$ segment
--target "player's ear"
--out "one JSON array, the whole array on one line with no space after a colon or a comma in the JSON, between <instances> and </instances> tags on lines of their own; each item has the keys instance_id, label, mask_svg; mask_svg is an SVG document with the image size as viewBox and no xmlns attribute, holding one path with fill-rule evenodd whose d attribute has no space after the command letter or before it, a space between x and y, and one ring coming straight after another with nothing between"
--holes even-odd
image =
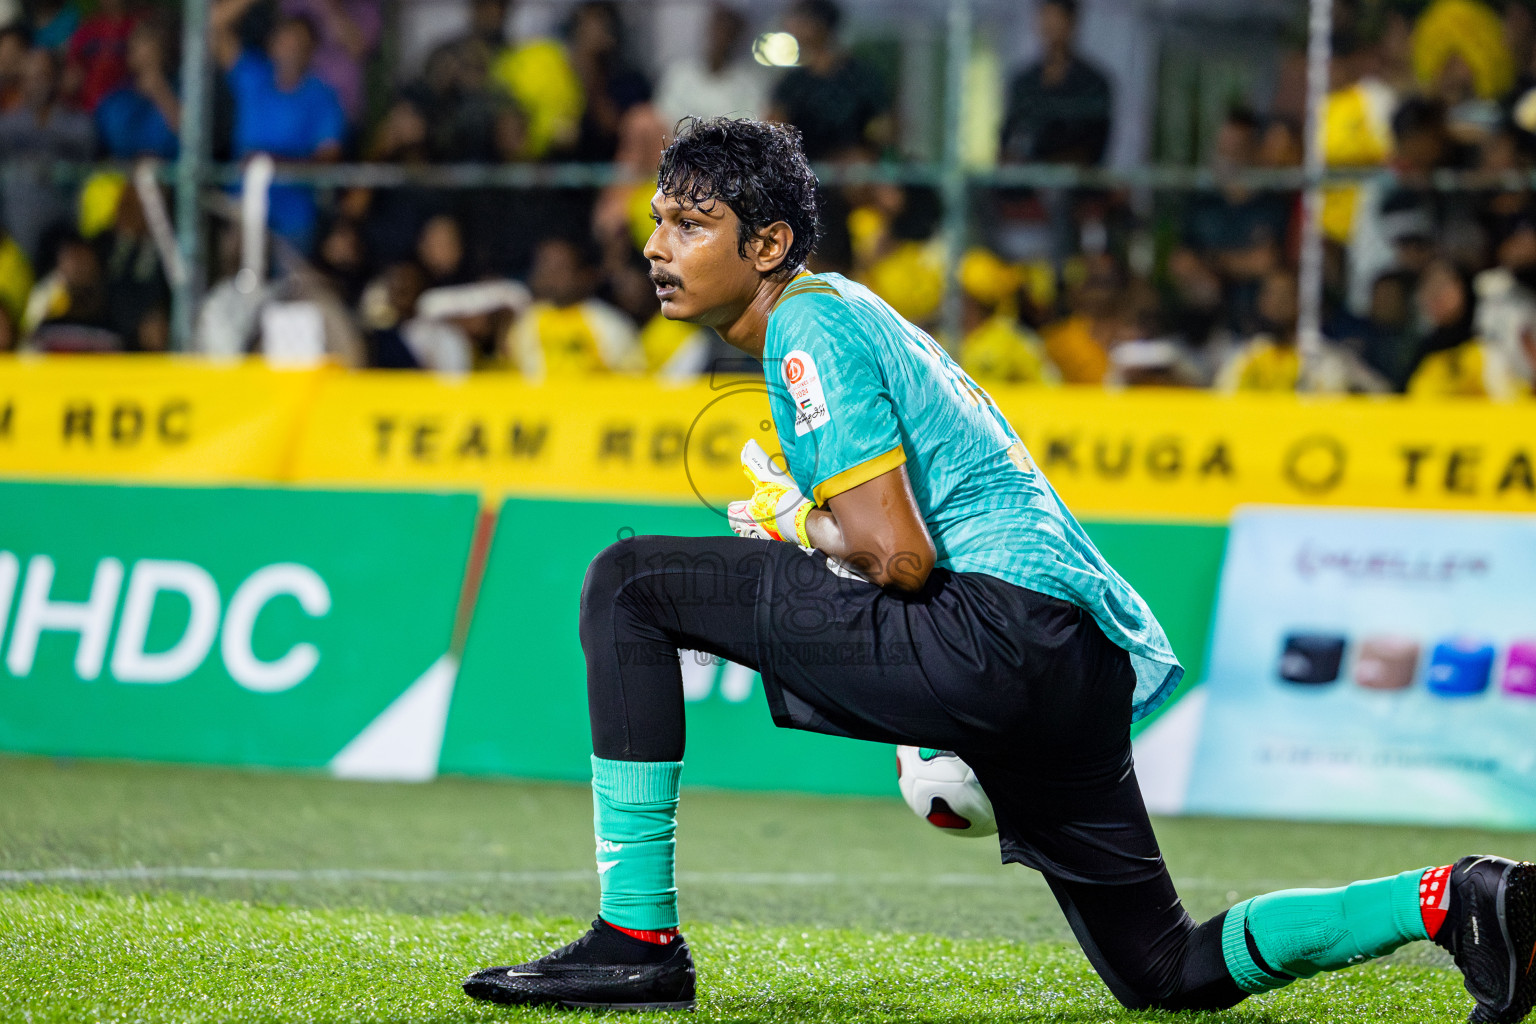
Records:
<instances>
[{"instance_id":1,"label":"player's ear","mask_svg":"<svg viewBox=\"0 0 1536 1024\"><path fill-rule=\"evenodd\" d=\"M756 234L749 245L748 251L754 265L754 269L761 273L771 273L782 265L787 257L794 241L793 229L784 221L776 221Z\"/></svg>"}]
</instances>

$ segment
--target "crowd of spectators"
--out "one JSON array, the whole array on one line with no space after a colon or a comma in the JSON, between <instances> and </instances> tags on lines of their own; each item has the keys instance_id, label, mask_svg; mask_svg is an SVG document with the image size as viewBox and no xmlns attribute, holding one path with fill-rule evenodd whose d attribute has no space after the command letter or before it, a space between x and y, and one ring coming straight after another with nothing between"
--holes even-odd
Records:
<instances>
[{"instance_id":1,"label":"crowd of spectators","mask_svg":"<svg viewBox=\"0 0 1536 1024\"><path fill-rule=\"evenodd\" d=\"M1011 362L1010 379L1055 375L1067 382L1217 387L1226 390L1291 390L1511 397L1531 394L1536 376L1536 197L1528 183L1536 162L1536 17L1526 0L1342 0L1335 4L1329 91L1321 116L1323 154L1329 166L1365 171L1365 184L1326 188L1320 214L1324 237L1321 336L1314 347L1301 344L1298 269L1304 203L1297 192L1253 187L1253 172L1294 170L1302 164L1305 67L1300 49L1286 58L1274 96L1230 107L1210 141L1208 159L1217 187L1137 206L1129 195L1090 189L1001 191L992 196L986 242L1014 263L1003 290L1010 340L999 327L961 341L961 358L981 376ZM1112 81L1074 49L1075 3L1045 0L1040 12L1041 59L1010 83L1000 154L1004 162L1102 163L1111 126ZM1445 171L1465 172L1455 188L1439 188L1435 177Z\"/></svg>"},{"instance_id":2,"label":"crowd of spectators","mask_svg":"<svg viewBox=\"0 0 1536 1024\"><path fill-rule=\"evenodd\" d=\"M608 0L573 2L558 33L516 37L514 0L466 0L465 31L432 47L414 75L381 64L382 0L211 0L208 42L217 73L212 155L236 163L263 153L284 164L358 160L408 169L443 163L581 162L613 165L618 182L605 188L367 187L323 189L279 183L265 192L266 245L241 234L239 188L229 189L212 220L208 287L194 336L197 349L221 357L307 344L349 365L459 372L498 367L538 379L609 373L697 375L726 350L713 333L660 318L642 258L655 163L671 126L688 114L772 117L798 126L811 159L837 168L903 157L894 83L850 48L835 0L792 0L765 21L748 5L716 0L697 56L650 69L630 37L632 10ZM1323 145L1330 165L1389 171L1326 193L1322 216L1327 241L1322 345L1306 360L1298 336L1299 194L1253 186L1245 171L1296 169L1303 153L1300 53L1283 60L1275 94L1232 105L1206 147L1216 189L1177 195L1098 188L1000 188L973 192L971 241L957 270L964 298L960 337L942 337L945 259L935 190L884 184L829 186L823 194L825 237L811 265L862 281L943 341L979 381L1511 396L1531 392L1536 354L1536 195L1507 176L1536 169L1536 21L1526 0L1338 0ZM164 198L113 170L70 184L53 173L60 161L175 159L181 128L175 7L118 0L38 0L0 30L0 349L162 351L170 339L166 252L152 227ZM1082 53L1076 0L1039 0L1028 24L1038 55L998 84L1000 163L1103 165L1114 130L1116 75ZM753 57L753 34L771 28L794 38L794 66L773 69ZM1487 172L1482 187L1446 192L1433 181L1438 170Z\"/></svg>"}]
</instances>

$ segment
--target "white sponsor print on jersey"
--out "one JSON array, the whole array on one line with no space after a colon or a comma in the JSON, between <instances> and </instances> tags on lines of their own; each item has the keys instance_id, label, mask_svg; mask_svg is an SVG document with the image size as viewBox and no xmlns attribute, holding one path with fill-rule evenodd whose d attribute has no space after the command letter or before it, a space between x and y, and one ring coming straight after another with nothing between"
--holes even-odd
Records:
<instances>
[{"instance_id":1,"label":"white sponsor print on jersey","mask_svg":"<svg viewBox=\"0 0 1536 1024\"><path fill-rule=\"evenodd\" d=\"M803 350L794 350L787 355L783 362L783 375L795 408L795 430L797 437L806 434L829 422L831 418L819 373L811 356Z\"/></svg>"}]
</instances>

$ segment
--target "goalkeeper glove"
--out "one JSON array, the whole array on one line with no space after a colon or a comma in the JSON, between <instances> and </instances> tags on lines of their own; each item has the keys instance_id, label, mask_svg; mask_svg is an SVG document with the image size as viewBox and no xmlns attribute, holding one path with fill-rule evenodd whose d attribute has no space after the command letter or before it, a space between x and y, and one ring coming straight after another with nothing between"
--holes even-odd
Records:
<instances>
[{"instance_id":1,"label":"goalkeeper glove","mask_svg":"<svg viewBox=\"0 0 1536 1024\"><path fill-rule=\"evenodd\" d=\"M755 488L753 495L749 500L732 502L727 508L732 530L741 537L786 541L798 544L808 550L814 547L806 533L806 519L815 505L805 498L789 476L776 468L762 446L755 439L747 441L741 456L744 472Z\"/></svg>"}]
</instances>

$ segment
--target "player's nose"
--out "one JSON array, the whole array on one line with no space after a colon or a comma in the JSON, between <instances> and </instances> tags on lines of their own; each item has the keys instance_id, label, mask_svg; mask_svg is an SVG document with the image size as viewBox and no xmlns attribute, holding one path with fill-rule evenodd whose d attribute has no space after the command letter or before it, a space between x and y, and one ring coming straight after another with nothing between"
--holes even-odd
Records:
<instances>
[{"instance_id":1,"label":"player's nose","mask_svg":"<svg viewBox=\"0 0 1536 1024\"><path fill-rule=\"evenodd\" d=\"M662 226L658 224L651 233L642 250L642 255L653 264L670 262L670 254L663 245Z\"/></svg>"}]
</instances>

